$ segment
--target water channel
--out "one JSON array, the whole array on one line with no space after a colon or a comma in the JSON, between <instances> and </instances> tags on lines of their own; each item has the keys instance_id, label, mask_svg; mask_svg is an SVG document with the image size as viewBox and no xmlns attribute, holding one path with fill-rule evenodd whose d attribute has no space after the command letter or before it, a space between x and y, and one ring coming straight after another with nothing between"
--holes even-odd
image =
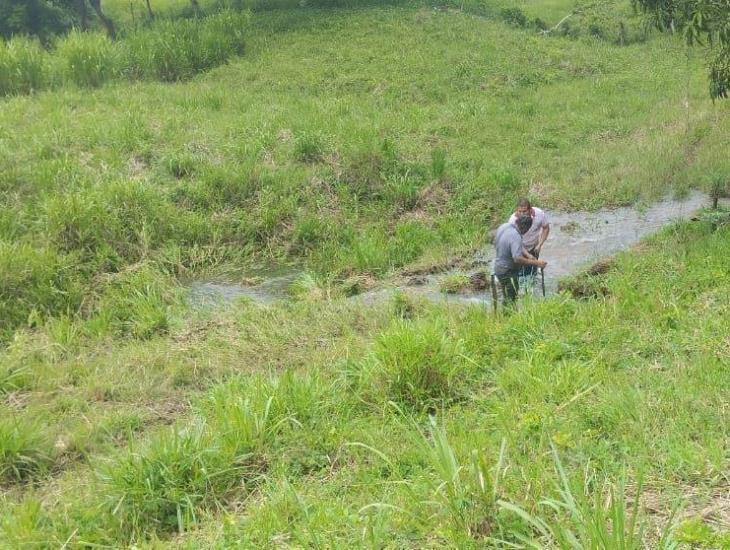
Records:
<instances>
[{"instance_id":1,"label":"water channel","mask_svg":"<svg viewBox=\"0 0 730 550\"><path fill-rule=\"evenodd\" d=\"M603 257L611 256L634 245L644 238L675 222L689 219L701 208L709 205L710 201L707 195L698 191L693 191L681 199L665 199L645 208L625 207L599 210L591 212L578 211L570 212L547 211L551 227L550 237L545 244L541 255L548 263L545 273L545 286L548 293L556 292L559 279L575 273ZM490 245L473 258L463 261L463 267L415 278L395 278L377 288L354 297L368 304L387 299L395 290L422 296L430 300L489 304L491 297L490 291L444 294L439 289L439 279L455 272L472 275L481 271L491 272L492 250ZM274 273L264 274L256 284L242 284L218 281L196 281L191 284L189 298L191 303L202 306L221 305L243 298L265 304L288 298L288 287L302 272L292 269L282 269Z\"/></svg>"}]
</instances>

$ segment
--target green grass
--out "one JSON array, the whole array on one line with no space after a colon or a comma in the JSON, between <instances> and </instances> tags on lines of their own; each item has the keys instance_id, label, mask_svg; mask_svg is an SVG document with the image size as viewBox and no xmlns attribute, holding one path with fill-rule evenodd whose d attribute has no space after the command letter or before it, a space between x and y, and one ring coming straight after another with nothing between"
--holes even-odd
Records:
<instances>
[{"instance_id":1,"label":"green grass","mask_svg":"<svg viewBox=\"0 0 730 550\"><path fill-rule=\"evenodd\" d=\"M539 36L533 18L554 24L574 6L563 1L464 6L465 12L407 6L333 10L287 9L252 16L244 55L203 73L183 68L184 82L163 83L167 57L152 57L142 81L105 77L104 59L83 54L98 37L72 35L59 55L83 59L49 91L3 99L0 130L0 340L0 540L9 546L268 547L480 547L503 544L629 548L725 544L728 525L697 520L707 508L725 503L728 429L728 250L730 230L722 213L671 228L640 249L621 255L611 272L581 281L589 292L524 303L510 315L493 315L482 308L424 303L402 293L372 307L348 299L407 263L430 262L474 250L524 193L548 208L587 208L641 202L698 187L718 193L726 174L727 104L707 101L704 69L668 36L650 36L625 42L590 31L591 18L629 18L627 10L577 14L569 32ZM231 274L272 262L296 262L304 269L287 302L265 306L240 301L225 310L197 311L185 303L180 281L216 273ZM131 20L119 43L129 46L135 44ZM203 34L203 23L180 22ZM37 90L28 79L16 92ZM134 33L154 32L140 22Z\"/></svg>"},{"instance_id":2,"label":"green grass","mask_svg":"<svg viewBox=\"0 0 730 550\"><path fill-rule=\"evenodd\" d=\"M452 294L462 292L470 287L471 281L468 275L461 273L454 273L443 276L439 281L439 288L442 293Z\"/></svg>"},{"instance_id":3,"label":"green grass","mask_svg":"<svg viewBox=\"0 0 730 550\"><path fill-rule=\"evenodd\" d=\"M58 349L45 331L21 343L4 360L32 366L24 384L23 421L29 428L4 439L4 465L36 483L36 489L17 487L0 507L4 537L19 544L32 541L116 544L161 540L201 547L249 543L260 546L283 537L292 545L482 546L488 539L561 546L574 539L584 547L639 548L679 542L725 540L727 527L696 525L688 521L709 506L722 505L728 419L722 404L727 384L728 278L720 252L730 244L728 225L713 230L710 222L693 222L666 231L642 252L624 254L606 278L606 296L579 300L563 296L524 306L507 317L495 316L479 308L420 305L405 319L387 303L369 310L349 301L301 301L269 309L246 303L211 317L187 318L171 334L146 341L80 343L73 354ZM111 419L127 409L127 420L112 425Z\"/></svg>"},{"instance_id":4,"label":"green grass","mask_svg":"<svg viewBox=\"0 0 730 550\"><path fill-rule=\"evenodd\" d=\"M75 30L56 40L51 49L45 50L36 42L21 37L0 43L0 65L3 69L3 76L0 82L0 95L26 94L63 85L74 85L80 88L97 88L111 81L121 79L172 82L187 80L199 73L221 64L244 52L244 34L249 18L246 12L221 11L201 19L191 20L177 19L154 21L150 26L133 30L121 40L113 42L100 32L82 32Z\"/></svg>"},{"instance_id":5,"label":"green grass","mask_svg":"<svg viewBox=\"0 0 730 550\"><path fill-rule=\"evenodd\" d=\"M303 260L307 268L337 285L353 274L382 276L425 255L448 255L480 246L487 227L502 220L517 196L526 194L549 208L591 208L649 200L694 186L710 189L728 169L722 153L727 129L727 105L707 101L703 67L686 57L682 45L663 36L622 47L594 37L543 37L531 29L515 29L498 20L423 8L371 8L333 11L284 11L255 15L247 31L248 53L223 67L177 85L115 81L94 91L66 86L30 97L4 100L2 120L5 132L0 150L4 173L0 226L6 246L25 247L34 255L55 254L57 266L74 265L59 276L96 295L102 275L142 261L175 276L189 276L201 270L242 268L264 261ZM36 301L35 308L44 315L79 312L78 299L54 282L54 297ZM141 77L168 78L163 48L152 48ZM74 64L74 78L94 84L105 72L104 64L89 58L90 66ZM143 27L119 41L120 50L138 51L155 32ZM12 316L9 330L24 323L32 309L24 306ZM222 35L210 20L204 20L200 37ZM76 40L88 47L96 37L68 36L69 50ZM175 75L189 76L185 59L175 65ZM156 23L196 28L194 20Z\"/></svg>"}]
</instances>

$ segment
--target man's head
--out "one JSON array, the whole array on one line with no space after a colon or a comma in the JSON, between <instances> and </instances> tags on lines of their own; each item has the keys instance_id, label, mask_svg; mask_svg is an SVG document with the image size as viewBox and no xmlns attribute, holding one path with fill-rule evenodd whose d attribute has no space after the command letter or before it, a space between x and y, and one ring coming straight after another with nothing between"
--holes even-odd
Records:
<instances>
[{"instance_id":1,"label":"man's head","mask_svg":"<svg viewBox=\"0 0 730 550\"><path fill-rule=\"evenodd\" d=\"M518 202L516 211L516 215L519 219L520 216L530 216L531 208L531 204L529 200L525 198L521 198Z\"/></svg>"},{"instance_id":2,"label":"man's head","mask_svg":"<svg viewBox=\"0 0 730 550\"><path fill-rule=\"evenodd\" d=\"M530 228L533 222L532 217L528 215L522 215L517 217L516 224L518 231L521 235L525 234Z\"/></svg>"}]
</instances>

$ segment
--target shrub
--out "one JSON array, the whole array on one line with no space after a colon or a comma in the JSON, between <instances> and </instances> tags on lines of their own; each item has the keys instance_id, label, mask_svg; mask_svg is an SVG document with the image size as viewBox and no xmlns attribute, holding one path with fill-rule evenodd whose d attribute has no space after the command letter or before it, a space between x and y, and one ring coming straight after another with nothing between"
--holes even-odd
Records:
<instances>
[{"instance_id":1,"label":"shrub","mask_svg":"<svg viewBox=\"0 0 730 550\"><path fill-rule=\"evenodd\" d=\"M62 64L62 72L64 79L82 87L98 87L119 74L120 64L117 47L101 33L84 33L77 31L73 31L58 42L56 55L60 57Z\"/></svg>"},{"instance_id":2,"label":"shrub","mask_svg":"<svg viewBox=\"0 0 730 550\"><path fill-rule=\"evenodd\" d=\"M22 94L31 93L44 87L48 81L46 58L46 53L38 42L24 37L16 37L6 42L0 41L0 95Z\"/></svg>"},{"instance_id":3,"label":"shrub","mask_svg":"<svg viewBox=\"0 0 730 550\"><path fill-rule=\"evenodd\" d=\"M38 37L45 41L51 36L65 31L72 25L76 16L72 2L60 0L51 1L39 0L0 0L0 12L2 16L0 20L0 37L7 38L26 34Z\"/></svg>"}]
</instances>

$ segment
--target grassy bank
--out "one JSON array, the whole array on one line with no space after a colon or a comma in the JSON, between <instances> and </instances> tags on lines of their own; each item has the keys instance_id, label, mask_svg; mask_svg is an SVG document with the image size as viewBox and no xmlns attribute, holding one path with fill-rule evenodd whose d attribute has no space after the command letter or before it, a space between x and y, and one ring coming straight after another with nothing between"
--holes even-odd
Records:
<instances>
[{"instance_id":1,"label":"grassy bank","mask_svg":"<svg viewBox=\"0 0 730 550\"><path fill-rule=\"evenodd\" d=\"M6 340L17 326L41 325L52 317L93 319L109 302L130 301L122 321L97 321L90 334L128 334L135 322L154 327L143 334L166 331L169 300L159 298L172 281L215 269L228 271L267 261L301 261L320 277L337 283L355 272L381 276L401 265L481 246L487 229L502 219L518 195L527 194L546 207L571 209L649 201L665 194L706 186L709 176L728 170L723 140L728 130L727 105L707 101L702 66L686 59L684 47L664 36L622 47L600 38L547 37L494 20L448 11L405 8L372 8L335 11L285 11L254 16L248 55L186 83L113 83L92 91L69 88L3 101L0 158L2 163L0 271L10 283L0 290L0 315Z\"/></svg>"},{"instance_id":2,"label":"grassy bank","mask_svg":"<svg viewBox=\"0 0 730 550\"><path fill-rule=\"evenodd\" d=\"M231 58L243 54L245 30L249 19L246 12L223 11L207 17L194 20L164 20L152 22L148 27L131 31L121 40L112 42L100 33L74 31L55 41L50 49L44 49L37 41L23 37L15 37L8 41L0 43L0 96L20 95L66 86L75 86L81 88L96 88L114 80L157 80L171 82L187 80L199 73L224 63Z\"/></svg>"},{"instance_id":3,"label":"grassy bank","mask_svg":"<svg viewBox=\"0 0 730 550\"><path fill-rule=\"evenodd\" d=\"M307 302L271 307L242 304L227 312L179 316L169 336L123 344L91 343L48 330L30 332L2 356L3 417L0 458L4 487L0 508L0 531L9 545L118 544L181 545L192 548L230 545L480 547L488 541L529 539L546 546L562 545L571 534L587 548L606 537L610 548L661 547L665 542L720 548L728 543L727 462L728 313L726 299L730 286L724 254L730 244L730 227L697 222L674 227L635 251L621 256L609 272L595 277L596 298L576 299L566 295L523 307L510 317L494 316L478 308L439 307L402 298L367 309L354 302ZM544 505L545 498L564 503L565 508Z\"/></svg>"}]
</instances>

